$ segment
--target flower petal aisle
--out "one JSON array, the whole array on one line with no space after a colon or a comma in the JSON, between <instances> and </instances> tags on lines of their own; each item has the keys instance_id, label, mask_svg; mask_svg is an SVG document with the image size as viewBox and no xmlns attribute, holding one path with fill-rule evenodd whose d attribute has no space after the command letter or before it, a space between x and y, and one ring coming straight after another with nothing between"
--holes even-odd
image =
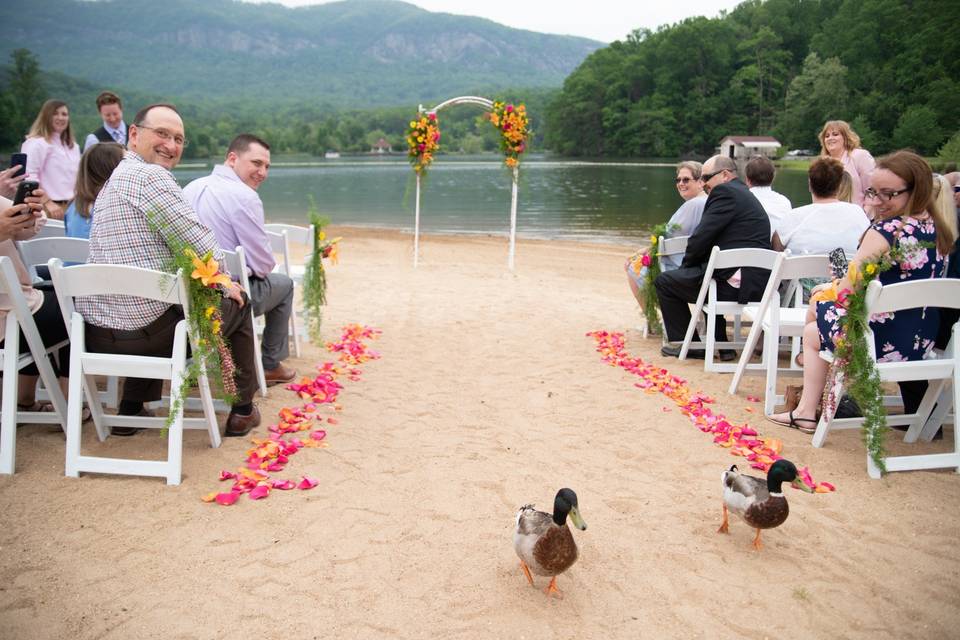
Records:
<instances>
[{"instance_id":1,"label":"flower petal aisle","mask_svg":"<svg viewBox=\"0 0 960 640\"><path fill-rule=\"evenodd\" d=\"M268 427L269 436L265 439L252 439L253 447L247 450L244 464L233 471L222 470L219 475L219 481L233 480L233 486L226 492L213 491L203 496L202 501L228 506L233 504L245 493L252 501L267 498L273 490L308 490L317 486L318 480L304 474L299 480L274 478L271 474L283 471L294 454L306 448L324 448L328 446L325 440L327 433L321 425L338 425L338 419L332 416L342 408L337 401L343 386L337 379L345 376L350 381L359 381L361 373L359 365L380 358L380 354L369 348L368 341L376 339L382 331L357 324L345 326L340 340L326 344L327 351L338 354L339 363L326 362L317 367L319 373L312 379L305 377L298 383L291 384L286 387L297 394L302 404L298 407L283 407L278 414L279 422Z\"/></svg>"},{"instance_id":2,"label":"flower petal aisle","mask_svg":"<svg viewBox=\"0 0 960 640\"><path fill-rule=\"evenodd\" d=\"M649 393L660 393L672 400L697 428L706 433L714 434L714 443L722 447L729 448L731 454L745 457L752 467L766 472L775 461L782 458L782 443L779 439L764 437L747 424L737 425L730 423L723 414L715 413L706 405L714 403L714 399L707 396L698 391L692 391L685 380L669 373L667 369L646 363L641 358L632 358L626 350L623 333L594 330L586 335L595 339L602 360L613 366L619 367L641 379L635 386ZM808 467L804 466L798 470L802 481L817 493L827 493L836 490L830 482L815 482ZM662 407L663 412L671 411L669 407Z\"/></svg>"}]
</instances>

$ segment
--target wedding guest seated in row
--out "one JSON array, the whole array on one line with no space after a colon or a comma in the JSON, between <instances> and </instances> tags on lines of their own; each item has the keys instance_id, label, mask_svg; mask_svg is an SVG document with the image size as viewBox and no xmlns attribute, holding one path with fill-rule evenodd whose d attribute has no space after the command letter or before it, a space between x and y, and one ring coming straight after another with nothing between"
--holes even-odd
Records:
<instances>
[{"instance_id":1,"label":"wedding guest seated in row","mask_svg":"<svg viewBox=\"0 0 960 640\"><path fill-rule=\"evenodd\" d=\"M718 155L709 159L703 166L701 182L708 196L700 223L690 237L680 268L660 274L655 282L657 293L668 341L676 343L683 341L691 316L688 304L695 302L702 284L710 254L715 245L721 249L752 248L770 249L770 221L761 204L738 177L735 161L727 157ZM742 303L761 299L770 271L763 269L747 268L743 269L723 269L714 272L719 300L735 300ZM726 322L722 316L716 319L715 341L727 341ZM666 345L661 350L664 356L679 356L680 346ZM733 350L720 349L719 358L725 361L733 360L737 355ZM702 359L706 353L700 349L690 349L687 356ZM700 340L695 333L693 340Z\"/></svg>"},{"instance_id":2,"label":"wedding guest seated in row","mask_svg":"<svg viewBox=\"0 0 960 640\"><path fill-rule=\"evenodd\" d=\"M923 158L910 151L899 151L879 159L871 176L871 186L865 191L865 203L874 207L875 219L864 235L852 263L859 266L889 252L896 245L904 254L895 258L892 268L880 273L879 280L883 285L944 276L945 258L954 247L954 237L944 215L933 198L933 175L930 167ZM834 352L840 319L846 315L846 309L828 294L823 301L814 297L803 336L803 390L796 410L771 415L768 419L779 425L798 429L805 433L815 433L821 397L826 383L828 364L817 355L822 348ZM939 313L935 307L899 311L871 321L878 362L896 362L922 359L933 348L939 325ZM915 412L919 403L916 386L923 383L910 382L900 384L906 414ZM836 284L822 285L817 289L840 291L851 287L849 280L845 277ZM921 245L924 241L932 244L928 249Z\"/></svg>"},{"instance_id":3,"label":"wedding guest seated in row","mask_svg":"<svg viewBox=\"0 0 960 640\"><path fill-rule=\"evenodd\" d=\"M46 100L32 125L26 139L21 146L21 152L27 155L26 168L26 178L37 181L49 199L43 204L49 217L62 221L67 204L73 199L80 154L79 146L74 139L67 104L60 100Z\"/></svg>"},{"instance_id":4,"label":"wedding guest seated in row","mask_svg":"<svg viewBox=\"0 0 960 640\"><path fill-rule=\"evenodd\" d=\"M775 177L775 167L772 161L765 156L758 155L751 158L747 163L745 169L745 181L751 192L760 202L769 217L772 234L778 229L781 222L791 211L792 205L787 197L773 190L771 186Z\"/></svg>"},{"instance_id":5,"label":"wedding guest seated in row","mask_svg":"<svg viewBox=\"0 0 960 640\"><path fill-rule=\"evenodd\" d=\"M186 143L182 119L173 104L153 104L138 112L129 128L129 149L94 203L88 263L126 265L164 271L173 257L166 238L188 245L201 255L210 250L215 257L222 257L213 232L201 223L183 195L171 172L178 163ZM91 296L78 298L75 305L85 320L87 345L92 351L151 356L168 356L171 351L175 326L183 317L182 308L131 296ZM240 288L232 284L222 289L220 308L222 319L221 333L227 338L236 368L236 399L226 423L226 436L243 436L260 423L260 413L252 401L256 386L253 336L249 313L251 309ZM162 380L126 378L119 410L120 415L144 415L144 403L161 399ZM113 427L115 435L133 435L137 428Z\"/></svg>"},{"instance_id":6,"label":"wedding guest seated in row","mask_svg":"<svg viewBox=\"0 0 960 640\"><path fill-rule=\"evenodd\" d=\"M841 162L831 158L818 158L811 163L808 172L808 187L812 197L812 204L798 207L785 216L774 235L772 243L774 249L780 251L789 249L793 255L812 254L827 254L839 247L852 257L855 253L861 237L869 225L869 220L861 206L840 201L837 196L845 171Z\"/></svg>"},{"instance_id":7,"label":"wedding guest seated in row","mask_svg":"<svg viewBox=\"0 0 960 640\"><path fill-rule=\"evenodd\" d=\"M184 188L184 195L203 223L212 229L220 247L232 251L238 246L243 246L250 281L252 310L256 316L265 315L265 325L261 347L261 357L266 381L269 385L291 382L298 373L282 363L289 355L288 327L293 307L294 283L288 275L273 272L276 263L265 228L264 206L256 190L267 178L270 166L270 146L263 140L250 134L240 134L230 143L224 164L216 165L210 175L193 181Z\"/></svg>"},{"instance_id":8,"label":"wedding guest seated in row","mask_svg":"<svg viewBox=\"0 0 960 640\"><path fill-rule=\"evenodd\" d=\"M127 138L127 126L123 118L122 101L114 92L104 91L97 96L96 105L102 121L102 126L97 129L86 137L84 145L84 151L91 149L95 144L113 142L126 146Z\"/></svg>"},{"instance_id":9,"label":"wedding guest seated in row","mask_svg":"<svg viewBox=\"0 0 960 640\"><path fill-rule=\"evenodd\" d=\"M14 241L27 240L35 236L46 221L42 211L42 203L46 195L39 189L21 205L14 206L8 198L0 196L0 255L9 258L13 264L22 292L44 345L48 347L67 339L67 332L55 293L51 290L41 290L34 288L31 278L17 251ZM39 372L35 364L30 364L19 372L17 405L23 411L52 410L52 405L36 403L35 394ZM60 381L62 388L66 394L69 366L69 345L59 349L57 361L51 358L51 364ZM7 317L12 309L8 296L0 294L0 347L5 341L6 322L15 320ZM19 351L22 355L30 352L24 333L20 332Z\"/></svg>"},{"instance_id":10,"label":"wedding guest seated in row","mask_svg":"<svg viewBox=\"0 0 960 640\"><path fill-rule=\"evenodd\" d=\"M690 236L699 224L707 197L700 183L702 164L695 161L684 161L677 165L675 181L676 189L685 202L676 210L667 223L667 237ZM644 277L637 265L638 254L634 254L625 264L631 291L643 309L644 304L640 292ZM664 270L671 270L680 267L680 259L675 256L663 256L662 261Z\"/></svg>"},{"instance_id":11,"label":"wedding guest seated in row","mask_svg":"<svg viewBox=\"0 0 960 640\"><path fill-rule=\"evenodd\" d=\"M85 239L89 238L92 221L92 210L95 200L115 169L124 157L124 148L118 143L99 143L88 148L81 157L75 188L75 197L67 208L64 218L66 236Z\"/></svg>"}]
</instances>

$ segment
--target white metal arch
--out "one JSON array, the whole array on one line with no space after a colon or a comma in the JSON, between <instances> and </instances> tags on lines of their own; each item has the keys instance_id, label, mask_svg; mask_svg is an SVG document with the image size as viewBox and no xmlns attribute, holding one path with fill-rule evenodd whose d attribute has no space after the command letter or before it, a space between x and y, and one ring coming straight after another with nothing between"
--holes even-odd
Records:
<instances>
[{"instance_id":1,"label":"white metal arch","mask_svg":"<svg viewBox=\"0 0 960 640\"><path fill-rule=\"evenodd\" d=\"M509 242L508 267L512 272L514 268L515 258L516 225L518 190L518 167L513 167L512 172L512 187ZM426 111L421 103L418 107L418 113L423 114L435 114L445 107L463 104L470 104L483 107L488 111L492 111L494 102L486 98L475 96L462 96L449 99ZM421 177L418 172L416 179L415 226L414 249L414 267L418 267L419 247L419 233Z\"/></svg>"}]
</instances>

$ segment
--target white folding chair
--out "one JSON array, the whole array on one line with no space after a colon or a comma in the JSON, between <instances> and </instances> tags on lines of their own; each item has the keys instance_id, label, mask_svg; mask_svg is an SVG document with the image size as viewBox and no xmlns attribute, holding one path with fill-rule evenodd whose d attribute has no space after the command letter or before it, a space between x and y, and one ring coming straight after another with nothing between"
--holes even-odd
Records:
<instances>
[{"instance_id":1,"label":"white folding chair","mask_svg":"<svg viewBox=\"0 0 960 640\"><path fill-rule=\"evenodd\" d=\"M687 242L689 235L670 238L666 238L662 235L658 237L658 252L656 256L661 273L664 269L664 263L663 258L669 256L681 256L685 253ZM644 340L649 336L649 327L645 321L642 333ZM665 333L663 337L663 342L666 343Z\"/></svg>"},{"instance_id":2,"label":"white folding chair","mask_svg":"<svg viewBox=\"0 0 960 640\"><path fill-rule=\"evenodd\" d=\"M925 380L929 383L928 389L915 413L887 416L887 424L909 426L903 441L911 444L919 438L929 441L941 426L951 405L955 414L960 401L960 321L953 325L950 342L942 354L934 353L932 358L918 361L890 362L876 363L881 382ZM876 279L869 284L866 300L867 315L924 307L960 308L960 279L939 279L917 280L883 286ZM950 453L888 457L883 461L888 471L898 471L943 468L955 468L960 474L960 444L954 423L954 448ZM836 419L835 408L825 407L813 438L813 446L822 447L830 430L860 428L864 418ZM844 385L840 372L835 379L827 382L835 387L836 398L842 397ZM872 478L880 478L880 470L867 454L867 471ZM868 329L867 342L871 357L876 360L873 332ZM935 414L934 403L940 403ZM945 393L952 385L952 394Z\"/></svg>"},{"instance_id":3,"label":"white folding chair","mask_svg":"<svg viewBox=\"0 0 960 640\"><path fill-rule=\"evenodd\" d=\"M714 360L717 349L743 347L743 341L739 339L741 331L741 313L747 305L732 301L721 301L717 299L717 286L713 276L714 270L732 268L758 268L772 270L780 253L771 250L755 248L745 248L722 250L714 246L708 261L701 288L691 313L691 317L680 353L679 359L684 361L693 342L693 337L701 311L706 315L706 325L702 341L698 346L702 345L706 352L704 370L712 372L734 372L737 364L716 364ZM714 335L716 320L719 315L732 317L734 321L733 325L734 337L733 341L717 342Z\"/></svg>"},{"instance_id":4,"label":"white folding chair","mask_svg":"<svg viewBox=\"0 0 960 640\"><path fill-rule=\"evenodd\" d=\"M764 407L765 415L770 415L776 405L783 402L783 396L777 394L777 374L802 376L802 369L795 364L795 357L799 350L799 339L805 326L807 307L803 302L803 288L797 284L801 278L819 278L828 277L830 273L829 257L825 255L803 255L793 256L784 252L776 263L760 303L747 305L742 314L743 318L753 323L727 393L735 394L744 374L749 371L764 372L766 376ZM779 368L779 358L782 337L792 338L788 368ZM750 364L761 330L764 335L763 355L759 364ZM789 282L788 290L793 292L792 306L781 307L780 287Z\"/></svg>"},{"instance_id":5,"label":"white folding chair","mask_svg":"<svg viewBox=\"0 0 960 640\"><path fill-rule=\"evenodd\" d=\"M281 255L281 260L274 270L286 275L292 279L294 284L294 296L296 296L296 288L302 283L305 271L304 264L294 265L291 260L290 243L293 242L304 245L308 250L304 260L309 260L313 247L315 228L312 224L306 227L280 223L264 224L273 252ZM290 335L294 342L294 349L296 357L301 356L300 343L301 332L297 320L298 313L295 308L290 317Z\"/></svg>"},{"instance_id":6,"label":"white folding chair","mask_svg":"<svg viewBox=\"0 0 960 640\"><path fill-rule=\"evenodd\" d=\"M175 328L172 352L169 357L141 356L88 352L85 341L85 325L82 315L75 311L73 299L77 296L104 295L136 296L182 306L187 317L190 303L182 273L171 274L130 266L91 264L64 268L59 259L52 259L49 265L60 306L71 337L70 382L67 419L66 476L78 477L81 472L90 472L163 477L170 484L179 484L181 479L183 428L207 429L212 447L219 447L221 440L207 377L203 371L198 381L204 418L183 418L184 403L177 403L187 365L187 345L194 340L189 334L187 320L181 320ZM82 393L86 397L101 441L107 437L111 426L163 428L167 418L105 415L93 391L96 374L170 380L171 407L177 407L167 434L167 459L161 460L122 459L81 455L81 421Z\"/></svg>"},{"instance_id":7,"label":"white folding chair","mask_svg":"<svg viewBox=\"0 0 960 640\"><path fill-rule=\"evenodd\" d=\"M237 246L235 251L222 250L226 270L238 280L243 290L247 293L248 299L252 299L243 246ZM261 344L256 320L251 312L251 328L253 336L255 356L255 366L260 392L263 397L267 397L267 387L261 355Z\"/></svg>"},{"instance_id":8,"label":"white folding chair","mask_svg":"<svg viewBox=\"0 0 960 640\"><path fill-rule=\"evenodd\" d=\"M0 360L3 368L2 401L0 408L0 474L13 474L15 469L16 429L19 423L42 424L59 424L66 431L67 403L58 384L58 380L48 359L48 355L68 343L64 341L50 347L45 347L23 293L13 264L9 258L0 256L0 296L5 296L10 309L7 313L4 341L0 348ZM43 385L54 408L53 412L19 411L17 405L19 371L32 363L36 364ZM29 348L29 352L20 354L19 349L19 336L22 331Z\"/></svg>"},{"instance_id":9,"label":"white folding chair","mask_svg":"<svg viewBox=\"0 0 960 640\"><path fill-rule=\"evenodd\" d=\"M62 220L48 219L38 232L35 238L64 237L65 235L65 224Z\"/></svg>"}]
</instances>

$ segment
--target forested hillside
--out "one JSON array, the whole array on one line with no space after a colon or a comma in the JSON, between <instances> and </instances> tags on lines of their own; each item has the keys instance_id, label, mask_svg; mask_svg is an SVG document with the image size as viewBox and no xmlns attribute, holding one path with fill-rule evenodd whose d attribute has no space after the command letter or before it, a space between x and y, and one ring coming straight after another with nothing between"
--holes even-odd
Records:
<instances>
[{"instance_id":1,"label":"forested hillside","mask_svg":"<svg viewBox=\"0 0 960 640\"><path fill-rule=\"evenodd\" d=\"M909 146L929 155L960 129L960 3L931 0L749 0L719 19L693 18L654 31L636 30L628 40L594 52L568 79L547 113L546 146L564 154L577 156L672 157L688 154L709 155L725 135L775 135L788 147L819 149L815 136L826 119L850 120L867 148L877 152Z\"/></svg>"}]
</instances>

